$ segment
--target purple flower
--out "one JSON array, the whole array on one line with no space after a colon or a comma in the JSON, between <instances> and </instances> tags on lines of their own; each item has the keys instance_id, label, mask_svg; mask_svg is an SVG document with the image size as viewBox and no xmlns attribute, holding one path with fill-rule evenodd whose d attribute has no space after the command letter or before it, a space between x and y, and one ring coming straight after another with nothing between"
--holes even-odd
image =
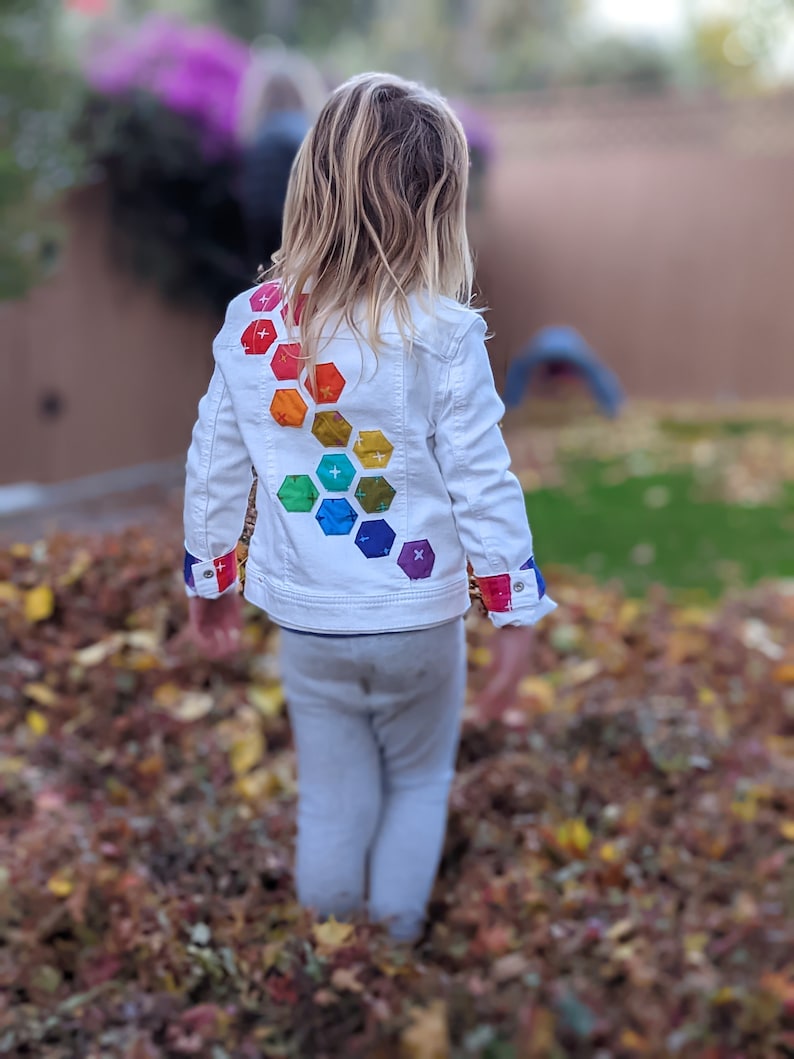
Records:
<instances>
[{"instance_id":1,"label":"purple flower","mask_svg":"<svg viewBox=\"0 0 794 1059\"><path fill-rule=\"evenodd\" d=\"M458 99L451 101L452 107L463 126L470 148L481 153L487 163L494 155L495 145L493 133L490 125L484 115Z\"/></svg>"},{"instance_id":2,"label":"purple flower","mask_svg":"<svg viewBox=\"0 0 794 1059\"><path fill-rule=\"evenodd\" d=\"M201 130L206 146L215 149L226 147L234 140L237 112L237 99L243 77L250 61L250 50L243 44L214 27L191 26L176 19L153 15L143 20L135 32L109 40L102 51L93 55L87 63L86 76L92 87L106 95L119 96L138 89L148 90L172 110L194 120Z\"/></svg>"}]
</instances>

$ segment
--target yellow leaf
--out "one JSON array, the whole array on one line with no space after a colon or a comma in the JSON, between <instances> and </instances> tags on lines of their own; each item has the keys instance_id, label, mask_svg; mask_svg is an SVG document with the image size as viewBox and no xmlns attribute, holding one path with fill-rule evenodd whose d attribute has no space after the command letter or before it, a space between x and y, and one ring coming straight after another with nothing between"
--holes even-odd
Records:
<instances>
[{"instance_id":1,"label":"yellow leaf","mask_svg":"<svg viewBox=\"0 0 794 1059\"><path fill-rule=\"evenodd\" d=\"M779 827L780 834L788 841L794 842L794 819L782 821Z\"/></svg>"},{"instance_id":2,"label":"yellow leaf","mask_svg":"<svg viewBox=\"0 0 794 1059\"><path fill-rule=\"evenodd\" d=\"M687 954L690 955L701 954L709 940L709 935L705 932L696 932L685 936L684 941L684 947Z\"/></svg>"},{"instance_id":3,"label":"yellow leaf","mask_svg":"<svg viewBox=\"0 0 794 1059\"><path fill-rule=\"evenodd\" d=\"M755 799L749 798L742 801L734 801L731 805L731 809L734 815L745 822L752 822L756 819L758 812L758 805Z\"/></svg>"},{"instance_id":4,"label":"yellow leaf","mask_svg":"<svg viewBox=\"0 0 794 1059\"><path fill-rule=\"evenodd\" d=\"M39 682L32 682L23 686L23 693L30 699L40 705L46 707L52 707L57 703L58 697L51 687L46 684Z\"/></svg>"},{"instance_id":5,"label":"yellow leaf","mask_svg":"<svg viewBox=\"0 0 794 1059\"><path fill-rule=\"evenodd\" d=\"M169 708L175 706L182 696L183 692L180 686L170 680L156 687L153 693L154 702L159 706Z\"/></svg>"},{"instance_id":6,"label":"yellow leaf","mask_svg":"<svg viewBox=\"0 0 794 1059\"><path fill-rule=\"evenodd\" d=\"M711 715L712 721L712 726L715 736L722 742L726 741L731 734L731 727L729 718L725 709L721 706L717 706L713 711Z\"/></svg>"},{"instance_id":7,"label":"yellow leaf","mask_svg":"<svg viewBox=\"0 0 794 1059\"><path fill-rule=\"evenodd\" d=\"M634 1031L630 1029L624 1029L621 1034L620 1041L622 1047L633 1051L644 1052L648 1051L648 1042L642 1037Z\"/></svg>"},{"instance_id":8,"label":"yellow leaf","mask_svg":"<svg viewBox=\"0 0 794 1059\"><path fill-rule=\"evenodd\" d=\"M49 726L47 718L38 710L32 709L27 712L26 717L26 722L29 728L37 737L42 736L47 733Z\"/></svg>"},{"instance_id":9,"label":"yellow leaf","mask_svg":"<svg viewBox=\"0 0 794 1059\"><path fill-rule=\"evenodd\" d=\"M566 673L567 683L574 686L588 682L596 677L602 671L602 663L597 659L587 659L572 666Z\"/></svg>"},{"instance_id":10,"label":"yellow leaf","mask_svg":"<svg viewBox=\"0 0 794 1059\"><path fill-rule=\"evenodd\" d=\"M473 665L479 668L484 668L490 665L493 657L491 650L485 647L480 646L469 649L469 659Z\"/></svg>"},{"instance_id":11,"label":"yellow leaf","mask_svg":"<svg viewBox=\"0 0 794 1059\"><path fill-rule=\"evenodd\" d=\"M23 543L14 543L9 547L9 552L12 557L18 559L23 559L28 558L31 554L31 546Z\"/></svg>"},{"instance_id":12,"label":"yellow leaf","mask_svg":"<svg viewBox=\"0 0 794 1059\"><path fill-rule=\"evenodd\" d=\"M117 633L103 640L76 651L73 656L73 660L79 665L87 668L99 665L117 651L123 643L123 635Z\"/></svg>"},{"instance_id":13,"label":"yellow leaf","mask_svg":"<svg viewBox=\"0 0 794 1059\"><path fill-rule=\"evenodd\" d=\"M182 721L191 722L206 716L213 709L214 701L212 694L201 692L187 692L172 710L173 715Z\"/></svg>"},{"instance_id":14,"label":"yellow leaf","mask_svg":"<svg viewBox=\"0 0 794 1059\"><path fill-rule=\"evenodd\" d=\"M584 820L580 818L575 818L564 822L557 830L556 837L560 846L578 855L582 855L586 853L592 841L592 835Z\"/></svg>"},{"instance_id":15,"label":"yellow leaf","mask_svg":"<svg viewBox=\"0 0 794 1059\"><path fill-rule=\"evenodd\" d=\"M233 741L230 747L229 754L230 763L232 770L237 777L241 776L248 772L260 762L265 751L265 741L262 732L257 728L252 727L246 730L244 734Z\"/></svg>"},{"instance_id":16,"label":"yellow leaf","mask_svg":"<svg viewBox=\"0 0 794 1059\"><path fill-rule=\"evenodd\" d=\"M51 587L47 585L40 585L26 592L24 603L25 618L30 622L35 623L46 620L52 615L55 605L55 598Z\"/></svg>"},{"instance_id":17,"label":"yellow leaf","mask_svg":"<svg viewBox=\"0 0 794 1059\"><path fill-rule=\"evenodd\" d=\"M242 798L249 802L257 803L267 799L279 791L281 785L279 778L273 771L262 767L236 779L235 788Z\"/></svg>"},{"instance_id":18,"label":"yellow leaf","mask_svg":"<svg viewBox=\"0 0 794 1059\"><path fill-rule=\"evenodd\" d=\"M736 995L733 989L729 986L723 986L712 996L712 1004L719 1006L730 1004L734 1001Z\"/></svg>"},{"instance_id":19,"label":"yellow leaf","mask_svg":"<svg viewBox=\"0 0 794 1059\"><path fill-rule=\"evenodd\" d=\"M447 1023L446 1007L443 1001L437 999L427 1008L414 1009L411 1013L411 1023L403 1033L401 1039L401 1055L406 1059L446 1059L450 1054L450 1044Z\"/></svg>"},{"instance_id":20,"label":"yellow leaf","mask_svg":"<svg viewBox=\"0 0 794 1059\"><path fill-rule=\"evenodd\" d=\"M776 668L773 673L773 679L780 683L787 684L794 684L794 662L790 663L783 663Z\"/></svg>"},{"instance_id":21,"label":"yellow leaf","mask_svg":"<svg viewBox=\"0 0 794 1059\"><path fill-rule=\"evenodd\" d=\"M540 677L530 676L521 680L518 687L518 692L521 697L533 699L538 705L541 712L549 712L554 704L554 689L548 681Z\"/></svg>"},{"instance_id":22,"label":"yellow leaf","mask_svg":"<svg viewBox=\"0 0 794 1059\"><path fill-rule=\"evenodd\" d=\"M322 924L315 925L313 929L313 935L316 942L323 947L330 949L340 948L352 939L355 927L351 924L340 923L332 916Z\"/></svg>"},{"instance_id":23,"label":"yellow leaf","mask_svg":"<svg viewBox=\"0 0 794 1059\"><path fill-rule=\"evenodd\" d=\"M641 610L639 602L634 600L626 600L621 605L618 612L617 620L618 628L623 632L632 625L640 615Z\"/></svg>"},{"instance_id":24,"label":"yellow leaf","mask_svg":"<svg viewBox=\"0 0 794 1059\"><path fill-rule=\"evenodd\" d=\"M72 893L74 886L72 881L64 874L59 872L50 877L47 883L48 890L57 897L62 898L68 897Z\"/></svg>"},{"instance_id":25,"label":"yellow leaf","mask_svg":"<svg viewBox=\"0 0 794 1059\"><path fill-rule=\"evenodd\" d=\"M617 862L620 858L620 854L618 848L612 843L604 843L599 850L599 857L606 863L611 864Z\"/></svg>"},{"instance_id":26,"label":"yellow leaf","mask_svg":"<svg viewBox=\"0 0 794 1059\"><path fill-rule=\"evenodd\" d=\"M281 685L264 686L258 685L253 685L248 688L247 696L250 703L264 716L268 718L276 717L281 714L284 702L284 694Z\"/></svg>"},{"instance_id":27,"label":"yellow leaf","mask_svg":"<svg viewBox=\"0 0 794 1059\"><path fill-rule=\"evenodd\" d=\"M81 550L76 553L68 570L58 581L59 586L67 587L77 582L88 570L92 563L92 557L90 552L86 550Z\"/></svg>"},{"instance_id":28,"label":"yellow leaf","mask_svg":"<svg viewBox=\"0 0 794 1059\"><path fill-rule=\"evenodd\" d=\"M20 591L15 585L10 582L0 582L0 604L4 603L11 604L17 602L21 595Z\"/></svg>"},{"instance_id":29,"label":"yellow leaf","mask_svg":"<svg viewBox=\"0 0 794 1059\"><path fill-rule=\"evenodd\" d=\"M698 697L701 704L705 706L711 706L715 704L717 700L717 697L715 693L711 688L703 687L698 690Z\"/></svg>"}]
</instances>

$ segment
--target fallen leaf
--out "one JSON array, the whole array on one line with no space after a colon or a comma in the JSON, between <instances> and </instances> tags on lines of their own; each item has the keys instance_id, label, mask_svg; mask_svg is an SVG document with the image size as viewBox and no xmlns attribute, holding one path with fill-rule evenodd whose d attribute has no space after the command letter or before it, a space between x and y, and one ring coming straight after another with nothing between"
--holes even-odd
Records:
<instances>
[{"instance_id":1,"label":"fallen leaf","mask_svg":"<svg viewBox=\"0 0 794 1059\"><path fill-rule=\"evenodd\" d=\"M317 943L327 949L335 949L344 945L353 938L355 927L351 924L337 921L332 915L324 922L313 927L313 935Z\"/></svg>"},{"instance_id":2,"label":"fallen leaf","mask_svg":"<svg viewBox=\"0 0 794 1059\"><path fill-rule=\"evenodd\" d=\"M32 682L23 686L23 693L30 699L40 705L46 707L53 707L58 701L58 697L54 690L48 685L40 682Z\"/></svg>"},{"instance_id":3,"label":"fallen leaf","mask_svg":"<svg viewBox=\"0 0 794 1059\"><path fill-rule=\"evenodd\" d=\"M48 889L55 897L64 898L70 896L74 889L74 882L64 873L60 872L51 876L46 884Z\"/></svg>"},{"instance_id":4,"label":"fallen leaf","mask_svg":"<svg viewBox=\"0 0 794 1059\"><path fill-rule=\"evenodd\" d=\"M447 1023L446 1007L443 1001L437 999L429 1007L413 1009L410 1013L411 1024L404 1030L400 1040L401 1053L404 1059L446 1059L450 1054L450 1044Z\"/></svg>"},{"instance_id":5,"label":"fallen leaf","mask_svg":"<svg viewBox=\"0 0 794 1059\"><path fill-rule=\"evenodd\" d=\"M38 710L32 709L26 713L26 723L31 732L38 737L45 735L48 731L49 727L49 723L46 717Z\"/></svg>"},{"instance_id":6,"label":"fallen leaf","mask_svg":"<svg viewBox=\"0 0 794 1059\"><path fill-rule=\"evenodd\" d=\"M48 585L41 585L26 591L24 599L24 611L27 621L34 624L48 619L52 616L55 606L55 598L52 588Z\"/></svg>"},{"instance_id":7,"label":"fallen leaf","mask_svg":"<svg viewBox=\"0 0 794 1059\"><path fill-rule=\"evenodd\" d=\"M776 667L773 673L773 679L779 683L786 684L794 684L794 663L785 663Z\"/></svg>"},{"instance_id":8,"label":"fallen leaf","mask_svg":"<svg viewBox=\"0 0 794 1059\"><path fill-rule=\"evenodd\" d=\"M113 635L79 650L74 653L73 658L74 662L83 667L90 668L99 665L118 651L123 642L123 634L113 634Z\"/></svg>"},{"instance_id":9,"label":"fallen leaf","mask_svg":"<svg viewBox=\"0 0 794 1059\"><path fill-rule=\"evenodd\" d=\"M21 597L21 593L17 586L9 582L0 582L0 604L15 604Z\"/></svg>"},{"instance_id":10,"label":"fallen leaf","mask_svg":"<svg viewBox=\"0 0 794 1059\"><path fill-rule=\"evenodd\" d=\"M279 716L283 712L284 700L284 693L281 685L266 686L258 685L253 685L248 688L247 695L248 700L264 717L271 718Z\"/></svg>"},{"instance_id":11,"label":"fallen leaf","mask_svg":"<svg viewBox=\"0 0 794 1059\"><path fill-rule=\"evenodd\" d=\"M178 719L185 722L192 722L207 716L214 706L214 698L210 693L202 692L186 692L172 708L170 712Z\"/></svg>"},{"instance_id":12,"label":"fallen leaf","mask_svg":"<svg viewBox=\"0 0 794 1059\"><path fill-rule=\"evenodd\" d=\"M576 818L566 821L558 827L555 833L556 840L561 847L577 855L582 856L587 853L592 841L592 835L585 821L580 818Z\"/></svg>"},{"instance_id":13,"label":"fallen leaf","mask_svg":"<svg viewBox=\"0 0 794 1059\"><path fill-rule=\"evenodd\" d=\"M239 777L253 769L261 760L266 746L264 736L260 729L251 727L232 742L229 752L230 765L234 774Z\"/></svg>"},{"instance_id":14,"label":"fallen leaf","mask_svg":"<svg viewBox=\"0 0 794 1059\"><path fill-rule=\"evenodd\" d=\"M779 831L783 838L784 838L788 841L794 842L794 819L787 819L789 820L782 821L779 826Z\"/></svg>"},{"instance_id":15,"label":"fallen leaf","mask_svg":"<svg viewBox=\"0 0 794 1059\"><path fill-rule=\"evenodd\" d=\"M345 991L359 994L363 992L365 987L359 980L354 970L347 968L336 968L331 977L331 983L334 988L341 992Z\"/></svg>"}]
</instances>

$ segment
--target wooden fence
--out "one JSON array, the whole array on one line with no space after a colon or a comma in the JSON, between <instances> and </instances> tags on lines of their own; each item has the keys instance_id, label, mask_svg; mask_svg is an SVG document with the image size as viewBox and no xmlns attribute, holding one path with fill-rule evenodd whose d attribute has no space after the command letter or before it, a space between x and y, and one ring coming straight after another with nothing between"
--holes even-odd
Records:
<instances>
[{"instance_id":1,"label":"wooden fence","mask_svg":"<svg viewBox=\"0 0 794 1059\"><path fill-rule=\"evenodd\" d=\"M494 124L498 147L483 210L474 223L480 278L494 335L492 353L497 378L538 327L551 323L575 325L618 373L632 396L706 400L794 397L794 94L746 101L646 99L506 100L484 108ZM210 343L217 320L165 307L154 291L119 273L110 262L102 192L95 188L77 195L66 208L72 235L60 273L20 303L0 305L0 482L51 481L177 456L185 451L196 405L210 371Z\"/></svg>"}]
</instances>

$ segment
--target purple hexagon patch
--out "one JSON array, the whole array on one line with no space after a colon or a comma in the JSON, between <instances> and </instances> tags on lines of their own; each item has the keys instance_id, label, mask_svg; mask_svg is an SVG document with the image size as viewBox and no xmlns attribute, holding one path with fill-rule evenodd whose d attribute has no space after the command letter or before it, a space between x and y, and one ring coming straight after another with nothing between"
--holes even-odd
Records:
<instances>
[{"instance_id":1,"label":"purple hexagon patch","mask_svg":"<svg viewBox=\"0 0 794 1059\"><path fill-rule=\"evenodd\" d=\"M399 566L410 579L417 580L428 578L432 572L435 560L435 554L427 538L414 541L410 541L404 544L397 561Z\"/></svg>"},{"instance_id":2,"label":"purple hexagon patch","mask_svg":"<svg viewBox=\"0 0 794 1059\"><path fill-rule=\"evenodd\" d=\"M394 531L386 521L381 519L362 522L355 539L355 543L367 558L372 558L388 556L391 551L396 535Z\"/></svg>"}]
</instances>

